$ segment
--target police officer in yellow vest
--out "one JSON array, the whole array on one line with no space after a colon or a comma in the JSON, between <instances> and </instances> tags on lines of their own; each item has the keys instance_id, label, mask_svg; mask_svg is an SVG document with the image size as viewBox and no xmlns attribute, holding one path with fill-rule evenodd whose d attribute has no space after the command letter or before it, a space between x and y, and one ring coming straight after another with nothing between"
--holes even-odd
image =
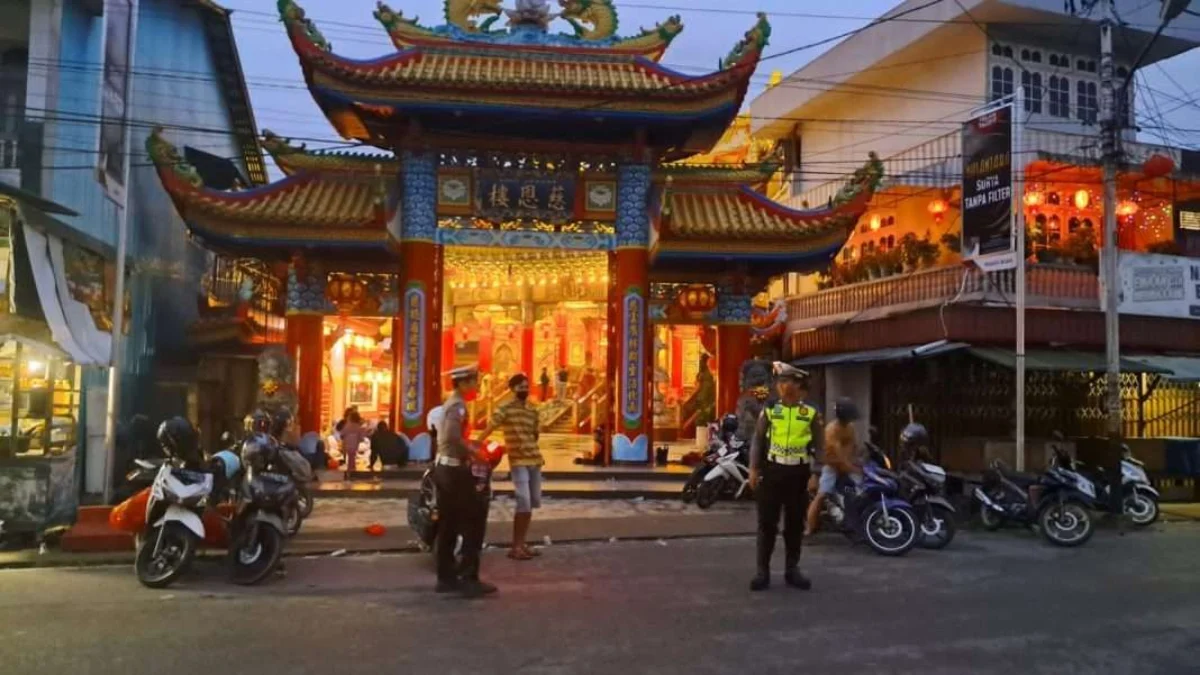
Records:
<instances>
[{"instance_id":1,"label":"police officer in yellow vest","mask_svg":"<svg viewBox=\"0 0 1200 675\"><path fill-rule=\"evenodd\" d=\"M758 420L751 446L750 480L756 491L758 518L757 549L757 573L750 585L751 591L762 591L770 586L770 562L774 549L781 510L784 518L785 564L785 579L788 585L805 590L811 589L811 582L800 573L798 566L800 558L811 461L821 441L819 412L804 401L808 394L807 372L777 361L775 371L780 398L776 403L765 408Z\"/></svg>"}]
</instances>

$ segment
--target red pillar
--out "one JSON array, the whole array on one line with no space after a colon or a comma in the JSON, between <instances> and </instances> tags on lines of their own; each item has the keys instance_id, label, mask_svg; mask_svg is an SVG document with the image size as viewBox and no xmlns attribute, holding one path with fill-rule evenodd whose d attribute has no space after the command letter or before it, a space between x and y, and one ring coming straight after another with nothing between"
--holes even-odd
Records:
<instances>
[{"instance_id":1,"label":"red pillar","mask_svg":"<svg viewBox=\"0 0 1200 675\"><path fill-rule=\"evenodd\" d=\"M669 347L670 351L671 367L670 380L671 386L677 390L682 391L683 384L683 339L679 336L677 327L671 326L669 329L670 340Z\"/></svg>"},{"instance_id":2,"label":"red pillar","mask_svg":"<svg viewBox=\"0 0 1200 675\"><path fill-rule=\"evenodd\" d=\"M428 460L432 454L426 426L426 416L429 410L440 403L439 362L440 345L435 331L440 321L440 252L437 245L428 241L413 240L400 242L400 318L398 371L394 379L400 382L397 406L399 411L400 431L411 440L410 458L416 461Z\"/></svg>"},{"instance_id":3,"label":"red pillar","mask_svg":"<svg viewBox=\"0 0 1200 675\"><path fill-rule=\"evenodd\" d=\"M481 376L484 374L490 374L492 370L492 361L494 349L494 329L489 316L484 316L480 323L480 328L478 366Z\"/></svg>"},{"instance_id":4,"label":"red pillar","mask_svg":"<svg viewBox=\"0 0 1200 675\"><path fill-rule=\"evenodd\" d=\"M717 414L722 415L736 412L737 402L741 394L740 379L742 365L750 358L750 342L751 334L749 325L719 325L717 343L718 364L717 381L718 387Z\"/></svg>"},{"instance_id":5,"label":"red pillar","mask_svg":"<svg viewBox=\"0 0 1200 675\"><path fill-rule=\"evenodd\" d=\"M567 366L569 354L568 316L563 312L559 312L555 317L555 329L557 336L557 369ZM555 381L557 387L557 378Z\"/></svg>"},{"instance_id":6,"label":"red pillar","mask_svg":"<svg viewBox=\"0 0 1200 675\"><path fill-rule=\"evenodd\" d=\"M651 398L647 381L647 367L650 362L649 347L652 337L648 333L650 325L648 321L648 253L644 247L620 249L616 251L616 279L615 290L618 307L616 326L617 386L616 435L613 442L613 460L643 462L650 460L650 441L652 434Z\"/></svg>"},{"instance_id":7,"label":"red pillar","mask_svg":"<svg viewBox=\"0 0 1200 675\"><path fill-rule=\"evenodd\" d=\"M296 383L298 399L298 419L302 433L313 431L320 432L321 394L321 379L324 355L323 317L319 314L295 313L286 316L286 337L287 351L296 368Z\"/></svg>"},{"instance_id":8,"label":"red pillar","mask_svg":"<svg viewBox=\"0 0 1200 675\"><path fill-rule=\"evenodd\" d=\"M540 373L534 373L534 326L528 323L521 326L521 338L520 355L521 371L531 379L533 388L538 386L537 379Z\"/></svg>"},{"instance_id":9,"label":"red pillar","mask_svg":"<svg viewBox=\"0 0 1200 675\"><path fill-rule=\"evenodd\" d=\"M454 360L456 336L455 335L455 327L451 325L442 326L440 362L447 369L453 368Z\"/></svg>"}]
</instances>

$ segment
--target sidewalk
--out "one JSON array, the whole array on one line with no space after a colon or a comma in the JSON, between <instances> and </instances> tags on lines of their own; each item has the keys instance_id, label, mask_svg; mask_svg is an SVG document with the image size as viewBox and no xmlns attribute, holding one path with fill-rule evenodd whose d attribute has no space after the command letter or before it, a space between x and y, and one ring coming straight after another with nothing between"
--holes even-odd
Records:
<instances>
[{"instance_id":1,"label":"sidewalk","mask_svg":"<svg viewBox=\"0 0 1200 675\"><path fill-rule=\"evenodd\" d=\"M739 535L753 533L755 522L752 503L720 504L705 512L675 501L611 500L607 501L550 499L535 516L530 535L531 541L545 545L575 542ZM287 556L329 555L338 552L348 554L414 552L420 549L407 521L405 499L376 499L317 500L312 517L306 520L300 533L288 543ZM133 563L133 551L93 553L72 553L51 549L41 554L35 549L0 552L0 568L63 567ZM510 540L513 500L500 496L489 511L488 546L507 546ZM382 537L371 537L364 532L365 526L378 522L387 529ZM221 555L223 551L209 551L208 555Z\"/></svg>"}]
</instances>

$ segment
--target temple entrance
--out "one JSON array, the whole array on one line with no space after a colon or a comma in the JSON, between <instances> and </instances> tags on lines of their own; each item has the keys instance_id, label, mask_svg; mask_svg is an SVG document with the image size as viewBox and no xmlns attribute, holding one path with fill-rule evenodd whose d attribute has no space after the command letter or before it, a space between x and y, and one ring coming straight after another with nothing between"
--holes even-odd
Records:
<instances>
[{"instance_id":1,"label":"temple entrance","mask_svg":"<svg viewBox=\"0 0 1200 675\"><path fill-rule=\"evenodd\" d=\"M443 372L459 366L478 365L481 379L480 394L473 406L471 418L478 427L484 425L496 407L511 399L506 382L517 372L531 377L532 399L540 405L542 429L552 447L557 436L588 436L604 417L609 400L607 369L608 254L604 252L577 252L550 250L447 247L444 262L442 357ZM580 443L562 443L573 453ZM450 384L443 378L444 393Z\"/></svg>"},{"instance_id":2,"label":"temple entrance","mask_svg":"<svg viewBox=\"0 0 1200 675\"><path fill-rule=\"evenodd\" d=\"M380 421L392 422L394 413L392 380L394 369L394 355L392 349L392 319L381 317L329 316L323 322L325 350L321 381L321 429L327 433L342 418L347 407L357 407L364 420L372 425Z\"/></svg>"}]
</instances>

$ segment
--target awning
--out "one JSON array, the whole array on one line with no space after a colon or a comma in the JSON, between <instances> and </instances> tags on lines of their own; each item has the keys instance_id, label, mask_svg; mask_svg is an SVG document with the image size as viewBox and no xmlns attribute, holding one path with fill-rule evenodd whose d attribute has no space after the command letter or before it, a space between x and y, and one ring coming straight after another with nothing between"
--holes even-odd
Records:
<instances>
[{"instance_id":1,"label":"awning","mask_svg":"<svg viewBox=\"0 0 1200 675\"><path fill-rule=\"evenodd\" d=\"M1106 368L1106 356L1100 353L1063 350L1032 349L1026 351L1025 364L1027 370L1041 371L1088 372L1104 372ZM1015 368L1016 356L1013 350L997 348L971 347L969 351L974 356L1008 368ZM1121 358L1120 367L1122 372L1170 374L1169 369L1127 358Z\"/></svg>"},{"instance_id":2,"label":"awning","mask_svg":"<svg viewBox=\"0 0 1200 675\"><path fill-rule=\"evenodd\" d=\"M864 364L908 360L935 356L967 348L967 344L955 342L940 341L927 344L844 353L816 355L793 361L793 365L801 367Z\"/></svg>"},{"instance_id":3,"label":"awning","mask_svg":"<svg viewBox=\"0 0 1200 675\"><path fill-rule=\"evenodd\" d=\"M1142 356L1130 356L1131 360L1170 371L1170 375L1164 376L1169 380L1184 382L1200 382L1200 356L1158 356L1154 355Z\"/></svg>"}]
</instances>

